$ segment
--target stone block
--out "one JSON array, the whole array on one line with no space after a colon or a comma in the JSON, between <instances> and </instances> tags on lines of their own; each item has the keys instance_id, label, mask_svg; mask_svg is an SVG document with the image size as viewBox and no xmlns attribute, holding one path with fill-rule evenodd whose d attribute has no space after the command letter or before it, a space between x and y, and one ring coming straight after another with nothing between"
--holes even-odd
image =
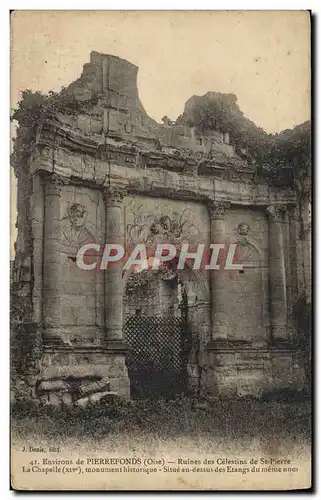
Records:
<instances>
[{"instance_id":1,"label":"stone block","mask_svg":"<svg viewBox=\"0 0 321 500\"><path fill-rule=\"evenodd\" d=\"M75 402L75 406L81 408L85 408L89 403L89 397L83 397L85 398L81 398L76 401Z\"/></svg>"},{"instance_id":2,"label":"stone block","mask_svg":"<svg viewBox=\"0 0 321 500\"><path fill-rule=\"evenodd\" d=\"M64 406L71 407L73 404L73 395L69 393L63 393L61 396L61 400Z\"/></svg>"},{"instance_id":3,"label":"stone block","mask_svg":"<svg viewBox=\"0 0 321 500\"><path fill-rule=\"evenodd\" d=\"M62 404L62 400L61 395L58 394L54 392L50 392L49 394L48 392L48 404L52 405L53 406L59 406Z\"/></svg>"},{"instance_id":4,"label":"stone block","mask_svg":"<svg viewBox=\"0 0 321 500\"><path fill-rule=\"evenodd\" d=\"M110 382L109 378L104 378L104 379L82 384L79 388L78 390L80 395L83 397L87 396L91 394L105 391L110 389Z\"/></svg>"},{"instance_id":5,"label":"stone block","mask_svg":"<svg viewBox=\"0 0 321 500\"><path fill-rule=\"evenodd\" d=\"M276 387L280 388L284 388L292 386L294 382L293 377L293 361L291 356L276 355L272 359L272 376Z\"/></svg>"},{"instance_id":6,"label":"stone block","mask_svg":"<svg viewBox=\"0 0 321 500\"><path fill-rule=\"evenodd\" d=\"M39 392L64 392L69 390L69 384L62 380L48 380L46 381L42 381L39 386L38 389Z\"/></svg>"},{"instance_id":7,"label":"stone block","mask_svg":"<svg viewBox=\"0 0 321 500\"><path fill-rule=\"evenodd\" d=\"M117 393L112 391L106 391L102 392L99 392L86 397L83 397L75 401L75 406L80 408L84 408L91 404L94 404L104 400L104 402L108 401L109 397L111 401L117 396Z\"/></svg>"},{"instance_id":8,"label":"stone block","mask_svg":"<svg viewBox=\"0 0 321 500\"><path fill-rule=\"evenodd\" d=\"M104 392L99 392L91 395L90 398L89 398L92 403L102 402L106 402L110 401L111 402L116 398L118 394L114 391L102 391Z\"/></svg>"}]
</instances>

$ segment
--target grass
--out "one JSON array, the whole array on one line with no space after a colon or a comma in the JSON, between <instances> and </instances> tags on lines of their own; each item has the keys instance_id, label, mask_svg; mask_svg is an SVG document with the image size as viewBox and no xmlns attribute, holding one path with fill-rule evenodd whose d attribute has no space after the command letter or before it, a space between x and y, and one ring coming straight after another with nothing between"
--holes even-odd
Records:
<instances>
[{"instance_id":1,"label":"grass","mask_svg":"<svg viewBox=\"0 0 321 500\"><path fill-rule=\"evenodd\" d=\"M94 447L107 439L109 448L119 446L121 440L123 444L127 443L128 447L145 446L149 449L172 442L184 442L186 446L197 447L217 449L220 444L226 449L227 443L242 443L246 446L259 440L268 446L277 442L287 446L299 445L299 443L309 444L311 429L311 409L309 400L292 401L276 400L260 401L249 398L234 400L218 400L200 409L188 398L177 398L170 400L139 400L126 402L118 401L111 405L97 405L84 409L73 409L64 411L19 403L14 404L12 408L12 432L13 440L27 440L36 435L49 442L61 443L87 441Z\"/></svg>"}]
</instances>

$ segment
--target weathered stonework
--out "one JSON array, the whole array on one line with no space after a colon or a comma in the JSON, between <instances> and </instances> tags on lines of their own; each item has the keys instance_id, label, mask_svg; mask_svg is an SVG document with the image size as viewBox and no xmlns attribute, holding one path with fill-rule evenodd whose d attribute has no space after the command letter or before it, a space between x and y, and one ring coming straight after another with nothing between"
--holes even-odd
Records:
<instances>
[{"instance_id":1,"label":"weathered stonework","mask_svg":"<svg viewBox=\"0 0 321 500\"><path fill-rule=\"evenodd\" d=\"M25 164L15 164L18 181L18 234L15 265L18 293L29 304L28 315L21 320L41 336L43 352L39 366L34 368L33 375L43 398L50 380L62 380L57 391L64 394L65 380L76 379L79 389L91 381L109 380L108 391L130 398L130 383L125 362L127 348L123 333L124 316L128 308L134 307L126 296L127 276L118 267L102 272L80 270L75 263L75 249L87 242L117 242L129 246L138 241L153 244L160 242L219 243L228 241L239 243L240 259L244 264L244 274L213 273L185 271L178 276L187 293L188 320L195 348L191 349L187 369L192 389L213 395L257 395L274 388L303 388L306 382L297 341L293 307L302 293L310 294L310 228L307 211L298 200L298 191L290 184L277 185L258 173L254 164L237 152L226 131L209 131L201 134L196 128L166 120L162 126L147 116L139 99L136 81L138 67L116 57L93 52L80 78L64 91L77 99L84 110L74 115L58 112L53 116L44 116L36 131L31 151ZM169 301L164 283L158 296Z\"/></svg>"}]
</instances>

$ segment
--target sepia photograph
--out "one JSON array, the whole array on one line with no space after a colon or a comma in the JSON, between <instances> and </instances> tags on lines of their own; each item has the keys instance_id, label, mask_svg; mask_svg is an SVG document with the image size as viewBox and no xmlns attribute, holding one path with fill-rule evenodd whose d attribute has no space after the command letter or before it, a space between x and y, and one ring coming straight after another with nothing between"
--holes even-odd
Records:
<instances>
[{"instance_id":1,"label":"sepia photograph","mask_svg":"<svg viewBox=\"0 0 321 500\"><path fill-rule=\"evenodd\" d=\"M10 189L10 359L11 489L18 491L290 491L311 489L312 322L311 243L312 220L311 109L311 12L307 10L173 11L15 10L10 13L10 118L11 122Z\"/></svg>"}]
</instances>

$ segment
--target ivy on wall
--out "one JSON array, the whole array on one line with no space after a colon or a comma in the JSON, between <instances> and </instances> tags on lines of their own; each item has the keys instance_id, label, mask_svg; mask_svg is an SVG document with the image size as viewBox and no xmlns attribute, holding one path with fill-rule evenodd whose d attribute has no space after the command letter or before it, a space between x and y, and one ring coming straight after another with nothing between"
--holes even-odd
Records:
<instances>
[{"instance_id":1,"label":"ivy on wall","mask_svg":"<svg viewBox=\"0 0 321 500\"><path fill-rule=\"evenodd\" d=\"M201 97L194 96L186 102L184 113L177 120L175 126L184 124L197 130L201 136L211 131L218 131L229 134L231 144L235 147L237 153L251 164L257 165L257 174L261 177L267 177L276 182L282 168L282 179L285 184L290 184L302 175L310 175L311 137L311 125L309 121L277 134L269 134L245 116L237 104L237 97L233 94L226 94L210 92ZM50 117L54 119L59 112L65 115L74 115L87 112L99 103L100 96L96 93L89 100L79 100L68 89L64 88L59 92L50 92L46 95L40 92L24 91L20 102L10 118L19 122L12 161L14 166L23 163L32 151L35 139L36 127L40 125L44 119Z\"/></svg>"},{"instance_id":2,"label":"ivy on wall","mask_svg":"<svg viewBox=\"0 0 321 500\"><path fill-rule=\"evenodd\" d=\"M17 121L18 125L15 138L13 138L14 146L14 150L11 159L12 164L15 168L24 163L24 162L32 152L36 134L37 127L47 118L54 118L60 113L70 116L75 116L80 113L87 111L98 104L99 100L98 95L94 94L91 99L84 101L80 101L67 89L63 87L60 92L56 92L50 91L47 95L37 91L34 92L28 89L22 92L22 97L18 104L17 108L13 110L11 117L11 121Z\"/></svg>"},{"instance_id":3,"label":"ivy on wall","mask_svg":"<svg viewBox=\"0 0 321 500\"><path fill-rule=\"evenodd\" d=\"M165 265L157 269L145 269L138 273L132 273L128 278L126 285L126 292L130 293L138 287L142 287L147 286L152 283L160 279L169 280L175 278L175 273L168 267Z\"/></svg>"},{"instance_id":4,"label":"ivy on wall","mask_svg":"<svg viewBox=\"0 0 321 500\"><path fill-rule=\"evenodd\" d=\"M81 112L85 109L89 109L97 104L99 100L98 96L94 95L91 99L85 101L81 101L74 96L75 95L63 87L60 92L56 92L50 91L47 95L37 91L35 93L28 89L22 92L22 99L19 101L18 106L13 112L11 119L18 121L20 125L29 127L38 124L40 119L51 114L60 113L58 112L68 115L75 115Z\"/></svg>"},{"instance_id":5,"label":"ivy on wall","mask_svg":"<svg viewBox=\"0 0 321 500\"><path fill-rule=\"evenodd\" d=\"M291 163L294 157L306 159L310 157L310 150L311 134L309 121L299 125L291 130L286 130L278 134L269 134L245 116L238 106L236 95L210 92L201 97L192 97L186 104L184 113L177 119L177 124L185 124L195 128L203 135L212 130L229 133L230 141L241 155L244 154L260 165L270 165L285 166Z\"/></svg>"}]
</instances>

